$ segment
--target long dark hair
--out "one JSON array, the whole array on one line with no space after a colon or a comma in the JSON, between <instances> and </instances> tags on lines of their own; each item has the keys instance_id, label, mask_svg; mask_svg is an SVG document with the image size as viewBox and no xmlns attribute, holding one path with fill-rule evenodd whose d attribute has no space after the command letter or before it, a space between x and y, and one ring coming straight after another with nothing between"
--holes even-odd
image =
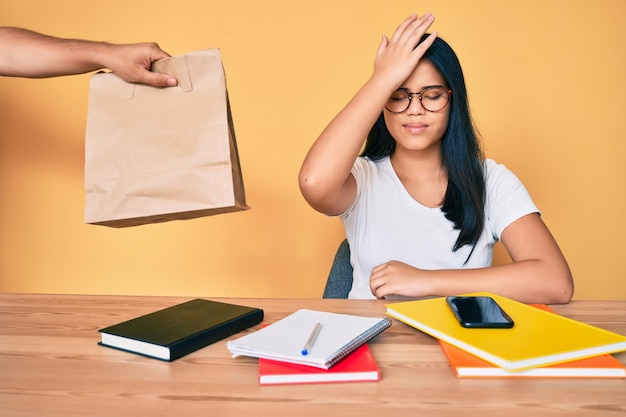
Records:
<instances>
[{"instance_id":1,"label":"long dark hair","mask_svg":"<svg viewBox=\"0 0 626 417\"><path fill-rule=\"evenodd\" d=\"M452 251L456 251L465 245L475 246L483 230L484 225L485 183L482 167L484 156L479 142L478 135L470 114L465 82L460 62L451 47L442 38L437 38L422 58L431 62L442 75L447 85L453 92L449 103L450 109L448 126L442 140L442 162L448 177L448 184L443 205L441 209L447 219L454 223L454 228L460 231ZM374 160L378 160L390 155L394 152L396 144L386 126L382 112L368 135L362 155ZM424 35L419 43L424 41L428 35Z\"/></svg>"}]
</instances>

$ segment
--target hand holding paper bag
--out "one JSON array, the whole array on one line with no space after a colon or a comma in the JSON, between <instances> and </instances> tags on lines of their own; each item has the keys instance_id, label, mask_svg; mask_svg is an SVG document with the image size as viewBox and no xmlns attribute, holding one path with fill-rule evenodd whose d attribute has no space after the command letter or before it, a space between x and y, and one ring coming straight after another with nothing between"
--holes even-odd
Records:
<instances>
[{"instance_id":1,"label":"hand holding paper bag","mask_svg":"<svg viewBox=\"0 0 626 417\"><path fill-rule=\"evenodd\" d=\"M125 82L112 73L95 73L91 81L85 145L85 181L86 195L85 222L115 227L124 227L180 219L187 219L249 209L245 201L245 194L223 67L218 49L210 49L156 61L153 70L174 75L178 80L178 86L165 89Z\"/></svg>"}]
</instances>

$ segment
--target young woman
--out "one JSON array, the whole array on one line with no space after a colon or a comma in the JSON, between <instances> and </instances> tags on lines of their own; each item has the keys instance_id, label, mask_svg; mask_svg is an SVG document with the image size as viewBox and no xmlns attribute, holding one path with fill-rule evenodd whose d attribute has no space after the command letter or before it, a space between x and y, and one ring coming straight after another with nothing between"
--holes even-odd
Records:
<instances>
[{"instance_id":1,"label":"young woman","mask_svg":"<svg viewBox=\"0 0 626 417\"><path fill-rule=\"evenodd\" d=\"M355 274L349 298L372 298L441 296L488 291L529 303L567 303L573 295L573 281L567 262L523 185L506 167L483 157L470 114L462 70L455 53L436 33L425 34L435 19L430 13L420 17L413 15L400 24L390 39L383 37L376 56L373 74L347 105L330 123L312 146L301 168L299 183L304 197L313 208L328 215L339 215L345 227ZM494 243L502 241L513 262L491 267Z\"/></svg>"}]
</instances>

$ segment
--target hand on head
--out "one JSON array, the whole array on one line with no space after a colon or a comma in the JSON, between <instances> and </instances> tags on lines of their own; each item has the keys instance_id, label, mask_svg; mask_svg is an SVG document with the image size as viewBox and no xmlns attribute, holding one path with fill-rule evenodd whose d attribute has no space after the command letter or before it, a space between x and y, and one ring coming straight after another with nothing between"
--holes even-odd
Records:
<instances>
[{"instance_id":1,"label":"hand on head","mask_svg":"<svg viewBox=\"0 0 626 417\"><path fill-rule=\"evenodd\" d=\"M430 12L420 17L414 14L405 19L397 28L389 40L384 34L383 36L376 55L374 72L375 76L378 74L382 77L391 77L394 81L397 87L409 77L426 51L432 44L435 40L437 36L437 32L432 33L425 41L418 45L420 40L430 27L434 21L434 17Z\"/></svg>"}]
</instances>

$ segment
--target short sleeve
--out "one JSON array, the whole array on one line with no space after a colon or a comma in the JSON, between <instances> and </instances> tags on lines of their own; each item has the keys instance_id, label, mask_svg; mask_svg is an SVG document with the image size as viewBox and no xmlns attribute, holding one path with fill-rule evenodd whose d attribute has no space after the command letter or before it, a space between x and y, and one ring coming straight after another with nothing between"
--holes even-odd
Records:
<instances>
[{"instance_id":1,"label":"short sleeve","mask_svg":"<svg viewBox=\"0 0 626 417\"><path fill-rule=\"evenodd\" d=\"M340 217L345 218L352 212L353 208L357 205L363 194L366 189L365 184L367 184L369 180L371 167L370 164L374 164L367 158L363 157L358 157L353 165L351 172L355 180L357 189L355 199L353 203L345 212L340 215Z\"/></svg>"},{"instance_id":2,"label":"short sleeve","mask_svg":"<svg viewBox=\"0 0 626 417\"><path fill-rule=\"evenodd\" d=\"M526 188L515 174L502 164L497 164L494 160L485 159L486 201L485 207L489 224L494 237L499 240L505 228L518 219L528 214L540 212L534 203Z\"/></svg>"}]
</instances>

